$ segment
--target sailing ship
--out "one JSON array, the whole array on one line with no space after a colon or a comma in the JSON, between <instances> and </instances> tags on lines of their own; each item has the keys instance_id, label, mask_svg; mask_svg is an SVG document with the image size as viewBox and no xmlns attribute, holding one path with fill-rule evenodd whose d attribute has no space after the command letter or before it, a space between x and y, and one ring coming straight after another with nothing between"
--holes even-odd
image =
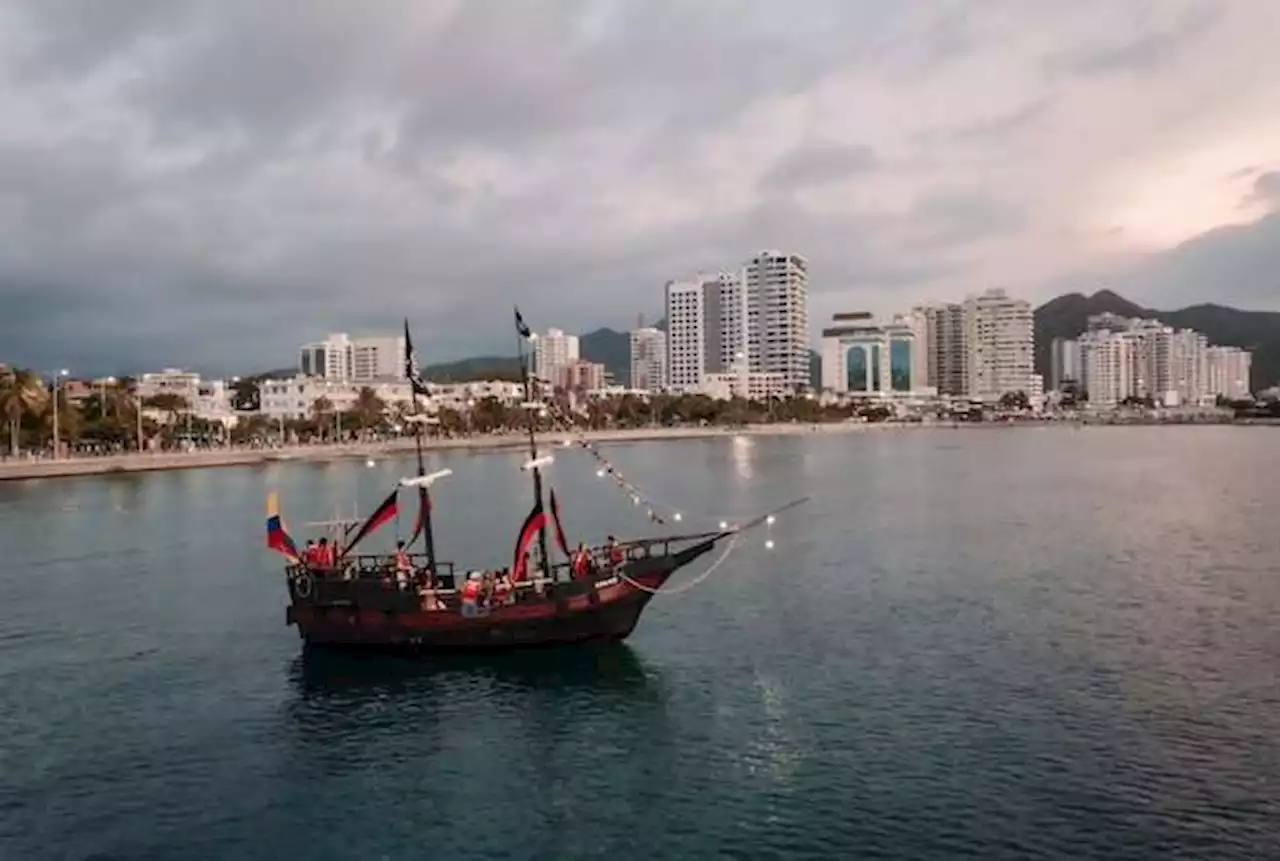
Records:
<instances>
[{"instance_id":1,"label":"sailing ship","mask_svg":"<svg viewBox=\"0 0 1280 861\"><path fill-rule=\"evenodd\" d=\"M550 518L544 507L543 470L554 458L539 451L534 415L545 408L524 347L531 334L517 307L514 320L520 338L519 361L523 380L529 457L522 468L531 478L533 506L518 533L511 566L502 572L471 572L437 556L432 522L433 488L452 471L426 472L422 448L424 417L419 399L430 397L430 389L419 373L406 318L405 324L406 372L410 385L417 465L416 476L405 477L365 521L333 521L334 558L320 564L304 558L281 519L276 493L268 496L267 545L288 558L285 570L289 600L285 624L295 626L306 647L421 652L456 650L486 650L559 644L622 641L633 632L646 606L676 572L712 552L722 542L764 522L772 524L779 509L735 527L723 522L716 531L597 543L572 553L564 536L554 489L550 491ZM368 534L398 516L400 491L417 491L418 512L412 533L395 556L357 553L355 548ZM554 561L547 542L549 520L563 561Z\"/></svg>"}]
</instances>

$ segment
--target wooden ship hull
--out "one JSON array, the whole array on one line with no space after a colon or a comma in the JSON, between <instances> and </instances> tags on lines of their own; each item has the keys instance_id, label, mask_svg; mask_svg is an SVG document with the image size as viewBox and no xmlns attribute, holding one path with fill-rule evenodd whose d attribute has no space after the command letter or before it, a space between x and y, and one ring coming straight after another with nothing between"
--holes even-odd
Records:
<instances>
[{"instance_id":1,"label":"wooden ship hull","mask_svg":"<svg viewBox=\"0 0 1280 861\"><path fill-rule=\"evenodd\" d=\"M292 569L289 579L290 600L285 622L296 627L306 647L415 653L444 651L493 650L624 640L633 632L651 598L676 570L712 550L719 536L706 536L675 552L668 549L668 540L627 544L628 560L577 580L539 580L517 585L508 601L493 602L478 615L464 615L456 589L425 590L413 584L403 589L388 572L373 567L342 573ZM443 576L444 586L452 586L450 574ZM659 546L666 552L651 553Z\"/></svg>"}]
</instances>

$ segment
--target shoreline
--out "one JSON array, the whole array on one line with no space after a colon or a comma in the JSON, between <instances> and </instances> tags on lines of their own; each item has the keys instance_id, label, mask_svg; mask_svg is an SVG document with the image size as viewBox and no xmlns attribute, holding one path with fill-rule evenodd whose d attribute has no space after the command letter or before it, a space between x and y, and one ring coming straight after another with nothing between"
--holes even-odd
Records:
<instances>
[{"instance_id":1,"label":"shoreline","mask_svg":"<svg viewBox=\"0 0 1280 861\"><path fill-rule=\"evenodd\" d=\"M245 466L298 461L315 462L412 454L415 446L412 437L383 442L296 446L272 449L217 449L186 452L125 453L116 455L37 460L0 460L0 482L210 468ZM1091 426L1144 426L1178 424L1166 422L1127 423L1057 422L1018 422L1014 423L956 423L850 422L828 423L763 424L738 427L685 427L590 431L580 434L556 432L539 435L539 440L550 448L580 436L600 445L666 440L707 439L740 436L772 436L857 433L897 430L938 429L991 429L1016 427ZM524 433L446 439L423 440L423 452L450 451L488 452L523 448L528 442ZM1220 424L1252 425L1256 422L1239 421Z\"/></svg>"}]
</instances>

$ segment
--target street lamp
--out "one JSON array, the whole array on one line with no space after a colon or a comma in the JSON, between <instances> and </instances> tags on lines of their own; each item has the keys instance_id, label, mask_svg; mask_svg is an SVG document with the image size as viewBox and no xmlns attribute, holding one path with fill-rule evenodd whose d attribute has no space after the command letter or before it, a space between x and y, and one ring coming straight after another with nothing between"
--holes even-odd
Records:
<instances>
[{"instance_id":1,"label":"street lamp","mask_svg":"<svg viewBox=\"0 0 1280 861\"><path fill-rule=\"evenodd\" d=\"M69 375L69 370L65 369L60 369L54 377L53 388L53 459L58 459L60 450L59 439L59 394L61 382L61 378Z\"/></svg>"},{"instance_id":2,"label":"street lamp","mask_svg":"<svg viewBox=\"0 0 1280 861\"><path fill-rule=\"evenodd\" d=\"M142 416L143 402L142 397L137 383L135 381L132 399L135 413L136 427L136 446L139 454L143 453L143 414Z\"/></svg>"},{"instance_id":3,"label":"street lamp","mask_svg":"<svg viewBox=\"0 0 1280 861\"><path fill-rule=\"evenodd\" d=\"M99 404L101 416L104 420L107 416L107 407L106 390L108 385L115 387L116 379L112 376L99 379Z\"/></svg>"}]
</instances>

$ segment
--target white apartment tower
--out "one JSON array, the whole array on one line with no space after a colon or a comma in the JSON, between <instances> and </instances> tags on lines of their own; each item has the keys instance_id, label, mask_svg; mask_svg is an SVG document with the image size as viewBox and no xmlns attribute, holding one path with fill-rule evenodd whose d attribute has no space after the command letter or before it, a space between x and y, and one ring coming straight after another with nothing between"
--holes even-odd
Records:
<instances>
[{"instance_id":1,"label":"white apartment tower","mask_svg":"<svg viewBox=\"0 0 1280 861\"><path fill-rule=\"evenodd\" d=\"M667 385L672 391L695 392L701 388L706 372L706 320L703 283L701 279L684 281L669 281L665 288L665 310L667 322Z\"/></svg>"},{"instance_id":2,"label":"white apartment tower","mask_svg":"<svg viewBox=\"0 0 1280 861\"><path fill-rule=\"evenodd\" d=\"M1070 380L1079 384L1083 384L1083 374L1080 357L1080 345L1076 340L1057 337L1052 340L1050 352L1050 388L1055 391L1061 391L1065 382Z\"/></svg>"},{"instance_id":3,"label":"white apartment tower","mask_svg":"<svg viewBox=\"0 0 1280 861\"><path fill-rule=\"evenodd\" d=\"M1251 370L1251 354L1236 347L1215 346L1207 348L1207 382L1209 394L1215 397L1221 396L1233 401L1248 399L1251 394L1250 378Z\"/></svg>"},{"instance_id":4,"label":"white apartment tower","mask_svg":"<svg viewBox=\"0 0 1280 861\"><path fill-rule=\"evenodd\" d=\"M1100 408L1112 408L1135 393L1134 367L1134 340L1120 333L1094 329L1082 335L1078 341L1084 377L1087 381L1087 390L1090 406Z\"/></svg>"},{"instance_id":5,"label":"white apartment tower","mask_svg":"<svg viewBox=\"0 0 1280 861\"><path fill-rule=\"evenodd\" d=\"M667 387L667 335L657 328L639 328L630 332L630 387L635 389L659 393Z\"/></svg>"},{"instance_id":6,"label":"white apartment tower","mask_svg":"<svg viewBox=\"0 0 1280 861\"><path fill-rule=\"evenodd\" d=\"M736 368L738 354L747 352L749 336L748 326L749 308L744 272L735 273L721 272L714 276L702 277L704 295L703 300L704 311L707 323L706 334L706 349L707 373L726 373Z\"/></svg>"},{"instance_id":7,"label":"white apartment tower","mask_svg":"<svg viewBox=\"0 0 1280 861\"><path fill-rule=\"evenodd\" d=\"M320 378L334 382L366 383L404 379L405 345L403 336L351 338L346 333L332 333L323 341L303 345L299 351L299 371L302 376Z\"/></svg>"},{"instance_id":8,"label":"white apartment tower","mask_svg":"<svg viewBox=\"0 0 1280 861\"><path fill-rule=\"evenodd\" d=\"M745 264L741 279L746 291L748 356L752 372L781 373L789 387L810 386L808 294L808 261L800 255L765 249Z\"/></svg>"},{"instance_id":9,"label":"white apartment tower","mask_svg":"<svg viewBox=\"0 0 1280 861\"><path fill-rule=\"evenodd\" d=\"M1004 290L993 289L966 300L964 304L965 335L968 349L968 396L986 401L995 401L1005 394L1017 392L1030 393L1032 387L1033 363L1033 331L1032 308L1026 300L1010 298Z\"/></svg>"},{"instance_id":10,"label":"white apartment tower","mask_svg":"<svg viewBox=\"0 0 1280 861\"><path fill-rule=\"evenodd\" d=\"M534 350L534 359L533 370L540 379L555 382L562 369L575 363L579 358L579 338L575 335L568 335L559 329L551 328L544 334L537 335L533 338Z\"/></svg>"}]
</instances>

